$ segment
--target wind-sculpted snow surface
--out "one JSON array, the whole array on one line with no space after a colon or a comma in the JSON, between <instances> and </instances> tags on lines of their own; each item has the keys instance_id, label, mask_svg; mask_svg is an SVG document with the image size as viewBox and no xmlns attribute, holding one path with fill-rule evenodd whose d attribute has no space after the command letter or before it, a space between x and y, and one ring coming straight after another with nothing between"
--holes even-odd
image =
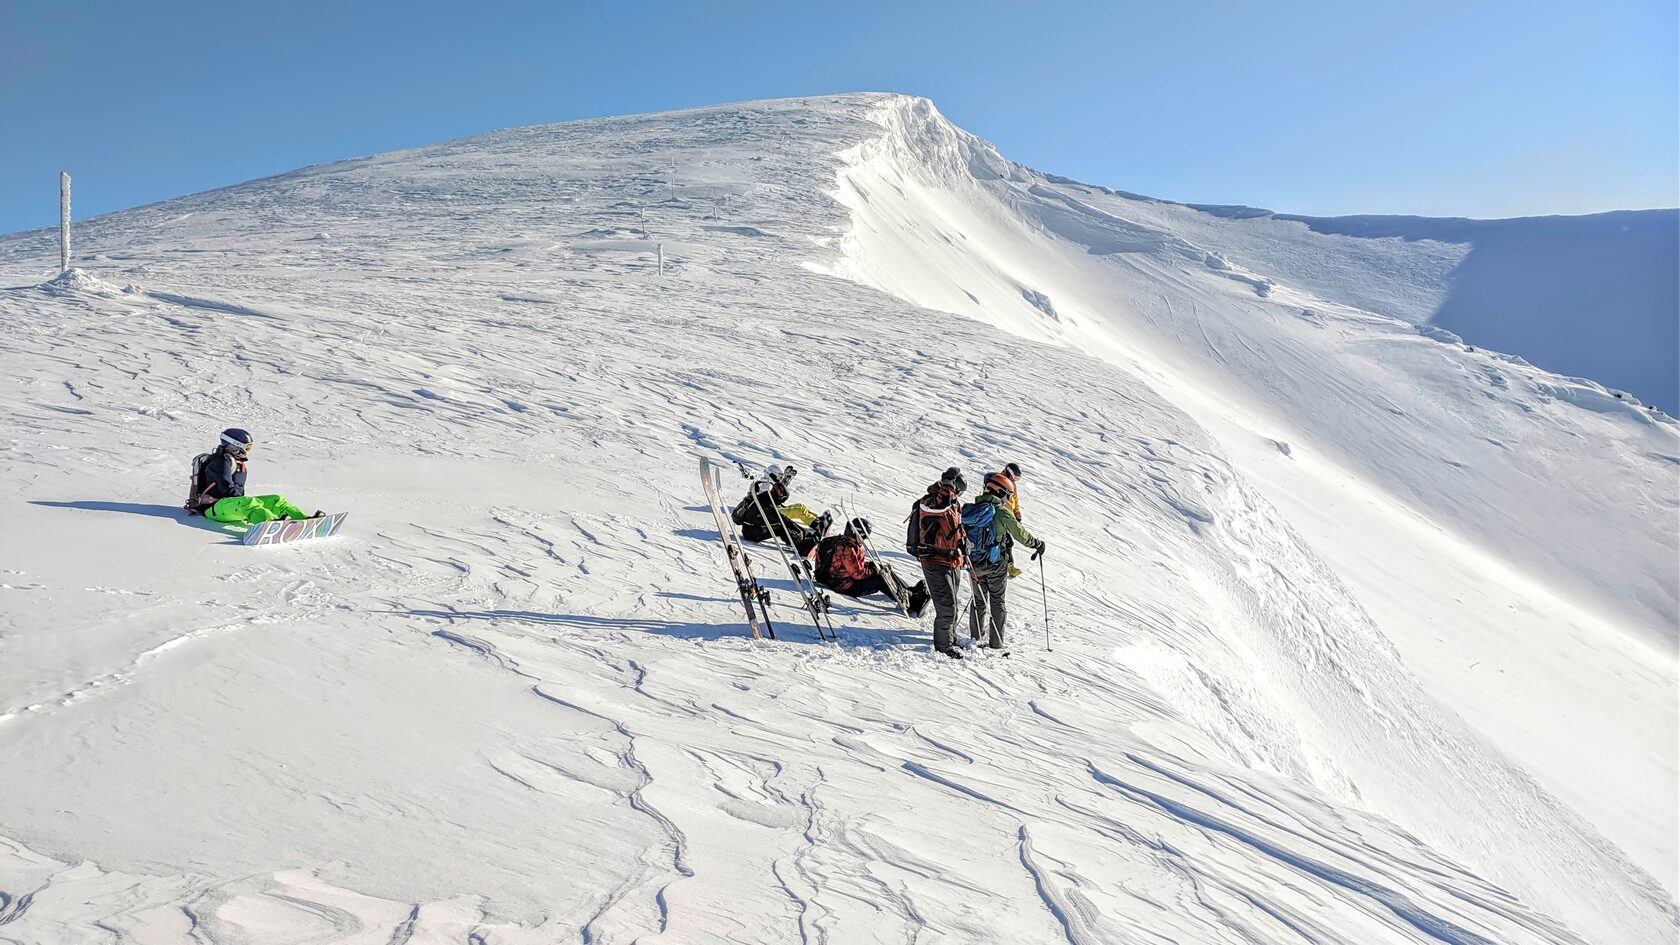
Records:
<instances>
[{"instance_id":1,"label":"wind-sculpted snow surface","mask_svg":"<svg viewBox=\"0 0 1680 945\"><path fill-rule=\"evenodd\" d=\"M923 305L985 321L1013 334L1085 350L1135 375L1197 419L1241 470L1330 561L1433 691L1623 845L1675 892L1675 662L1680 438L1672 418L1591 382L1549 374L1510 356L1478 350L1423 322L1447 294L1463 245L1318 234L1294 222L1214 214L1001 165L991 146L951 126L923 99L881 101L871 115L881 130L847 152L836 195L856 218L839 259L822 268ZM1591 692L1560 712L1558 692Z\"/></svg>"},{"instance_id":2,"label":"wind-sculpted snow surface","mask_svg":"<svg viewBox=\"0 0 1680 945\"><path fill-rule=\"evenodd\" d=\"M53 246L38 233L0 240L8 432L0 596L0 942L400 942L1665 942L1676 928L1666 891L1416 681L1354 593L1161 382L1064 344L1039 344L810 270L851 260L873 219L829 196L848 151L881 138L880 108L920 108L914 100L850 95L530 128L307 170L87 222L75 272L43 282ZM927 654L928 628L876 602L837 601L838 645L816 643L788 580L772 576L780 641L750 642L694 469L696 455L802 467L796 498L824 507L852 498L890 537L910 500L944 466L1024 465L1026 524L1045 537L1055 652L1043 652L1036 571L1011 586L1013 655L950 663ZM252 489L354 514L336 540L265 550L176 515L188 459L231 423L257 432ZM935 142L915 159L924 172L1014 187L1029 177L988 149ZM1090 318L1047 282L1007 286L1038 322ZM1196 260L1184 237L1144 235L1091 257Z\"/></svg>"}]
</instances>

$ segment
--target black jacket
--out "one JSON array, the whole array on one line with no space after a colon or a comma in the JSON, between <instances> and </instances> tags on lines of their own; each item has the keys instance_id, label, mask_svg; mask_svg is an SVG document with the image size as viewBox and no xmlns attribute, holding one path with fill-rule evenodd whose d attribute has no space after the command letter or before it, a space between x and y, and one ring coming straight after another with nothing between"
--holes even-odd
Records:
<instances>
[{"instance_id":1,"label":"black jacket","mask_svg":"<svg viewBox=\"0 0 1680 945\"><path fill-rule=\"evenodd\" d=\"M747 496L740 501L732 512L732 519L743 531L748 540L761 541L765 539L756 535L770 535L772 523L765 518L766 514L777 514L776 510L789 499L790 493L784 484L776 483L765 489L764 482L755 482L749 490Z\"/></svg>"},{"instance_id":2,"label":"black jacket","mask_svg":"<svg viewBox=\"0 0 1680 945\"><path fill-rule=\"evenodd\" d=\"M235 458L225 449L217 449L202 467L201 494L207 498L216 499L244 496L247 473L245 463Z\"/></svg>"}]
</instances>

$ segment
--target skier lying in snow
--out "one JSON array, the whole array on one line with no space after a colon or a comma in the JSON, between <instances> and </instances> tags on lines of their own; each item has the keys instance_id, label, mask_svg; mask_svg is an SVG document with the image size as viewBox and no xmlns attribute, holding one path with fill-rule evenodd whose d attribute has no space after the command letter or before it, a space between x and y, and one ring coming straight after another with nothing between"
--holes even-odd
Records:
<instances>
[{"instance_id":1,"label":"skier lying in snow","mask_svg":"<svg viewBox=\"0 0 1680 945\"><path fill-rule=\"evenodd\" d=\"M870 523L860 516L848 523L843 534L822 539L816 546L816 580L822 585L847 596L860 598L873 593L881 593L903 606L911 617L919 617L930 596L925 581L909 588L892 571L889 565L883 563L878 567L869 560L863 543L870 535Z\"/></svg>"},{"instance_id":2,"label":"skier lying in snow","mask_svg":"<svg viewBox=\"0 0 1680 945\"><path fill-rule=\"evenodd\" d=\"M279 495L245 496L247 464L254 442L252 436L244 429L230 428L223 431L216 451L195 458L188 500L184 508L189 515L199 515L224 524L248 525L282 518L300 520L324 516L320 511L311 516Z\"/></svg>"},{"instance_id":3,"label":"skier lying in snow","mask_svg":"<svg viewBox=\"0 0 1680 945\"><path fill-rule=\"evenodd\" d=\"M770 466L764 478L754 482L747 495L733 510L732 519L741 530L742 537L749 541L790 540L799 555L808 557L826 533L833 519L827 512L818 517L803 505L789 503L791 482L798 472L794 467ZM774 516L773 522L766 516Z\"/></svg>"}]
</instances>

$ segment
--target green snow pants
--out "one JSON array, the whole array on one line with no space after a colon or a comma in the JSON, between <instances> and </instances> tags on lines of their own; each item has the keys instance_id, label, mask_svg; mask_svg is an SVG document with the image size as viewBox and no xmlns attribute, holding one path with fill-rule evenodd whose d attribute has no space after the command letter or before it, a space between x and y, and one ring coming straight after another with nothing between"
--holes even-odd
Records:
<instances>
[{"instance_id":1,"label":"green snow pants","mask_svg":"<svg viewBox=\"0 0 1680 945\"><path fill-rule=\"evenodd\" d=\"M309 518L308 514L279 495L228 497L219 500L204 513L207 518L226 524L254 524L283 518L301 520Z\"/></svg>"}]
</instances>

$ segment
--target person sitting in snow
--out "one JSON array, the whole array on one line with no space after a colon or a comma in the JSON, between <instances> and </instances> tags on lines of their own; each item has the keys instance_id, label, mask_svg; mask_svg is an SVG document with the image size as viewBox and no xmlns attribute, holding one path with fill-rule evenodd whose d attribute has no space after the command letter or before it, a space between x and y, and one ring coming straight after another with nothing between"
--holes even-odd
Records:
<instances>
[{"instance_id":1,"label":"person sitting in snow","mask_svg":"<svg viewBox=\"0 0 1680 945\"><path fill-rule=\"evenodd\" d=\"M222 432L216 450L196 458L186 511L191 515L200 515L223 524L247 525L280 519L302 520L324 516L319 510L312 516L279 495L245 496L247 465L255 439L244 429L230 428Z\"/></svg>"},{"instance_id":2,"label":"person sitting in snow","mask_svg":"<svg viewBox=\"0 0 1680 945\"><path fill-rule=\"evenodd\" d=\"M774 540L790 540L799 555L808 557L826 533L833 520L829 512L817 515L804 505L790 503L790 485L797 473L797 468L772 465L767 469L765 477L753 483L748 493L733 510L732 518L745 540L759 542Z\"/></svg>"},{"instance_id":3,"label":"person sitting in snow","mask_svg":"<svg viewBox=\"0 0 1680 945\"><path fill-rule=\"evenodd\" d=\"M846 596L860 598L875 593L883 594L904 608L911 617L918 617L930 598L925 581L908 588L884 562L878 566L869 560L864 542L871 534L869 520L859 517L851 520L840 535L823 538L816 546L816 579L818 583Z\"/></svg>"}]
</instances>

